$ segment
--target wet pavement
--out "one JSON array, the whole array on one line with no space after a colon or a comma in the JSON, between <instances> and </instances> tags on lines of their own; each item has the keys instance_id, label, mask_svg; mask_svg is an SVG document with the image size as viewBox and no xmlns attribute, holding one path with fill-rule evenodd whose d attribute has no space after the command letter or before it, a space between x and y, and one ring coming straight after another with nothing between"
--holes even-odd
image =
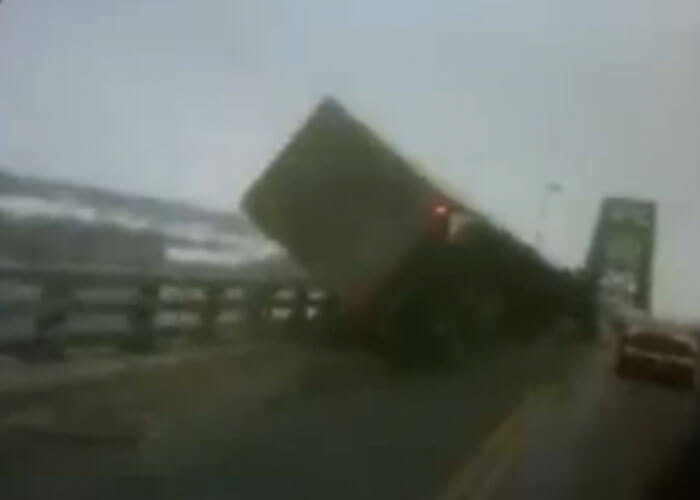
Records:
<instances>
[{"instance_id":1,"label":"wet pavement","mask_svg":"<svg viewBox=\"0 0 700 500\"><path fill-rule=\"evenodd\" d=\"M629 499L644 497L652 481L689 438L695 412L693 395L641 382L618 379L610 370L608 355L599 346L544 344L518 347L491 359L481 359L463 373L427 375L378 383L371 386L312 397L282 394L241 411L234 398L211 410L181 420L148 442L133 448L63 448L56 442L32 439L33 451L24 458L26 475L9 476L3 469L4 498L51 498L262 499L292 498L315 499L373 499L560 498L565 499L602 498Z\"/></svg>"},{"instance_id":2,"label":"wet pavement","mask_svg":"<svg viewBox=\"0 0 700 500\"><path fill-rule=\"evenodd\" d=\"M524 499L612 499L677 498L658 486L661 476L671 473L682 451L693 438L696 415L696 401L693 391L669 388L652 382L619 378L613 373L610 352L600 350L592 354L569 384L557 393L544 405L533 405L524 428L524 444L499 474L497 484L480 498L505 499L515 498Z\"/></svg>"}]
</instances>

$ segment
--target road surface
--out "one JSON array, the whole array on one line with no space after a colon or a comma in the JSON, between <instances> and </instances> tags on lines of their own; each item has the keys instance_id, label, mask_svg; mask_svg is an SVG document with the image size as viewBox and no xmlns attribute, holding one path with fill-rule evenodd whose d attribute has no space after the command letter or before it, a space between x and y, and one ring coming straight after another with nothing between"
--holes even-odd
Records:
<instances>
[{"instance_id":1,"label":"road surface","mask_svg":"<svg viewBox=\"0 0 700 500\"><path fill-rule=\"evenodd\" d=\"M664 475L676 474L677 460L693 436L696 413L695 398L692 392L672 389L644 381L621 379L613 373L611 354L604 350L593 351L567 387L531 400L522 414L521 443L497 465L491 468L493 477L490 483L482 482L475 497L497 499L629 499L649 499L678 498L665 484L660 490L657 484Z\"/></svg>"},{"instance_id":2,"label":"road surface","mask_svg":"<svg viewBox=\"0 0 700 500\"><path fill-rule=\"evenodd\" d=\"M546 498L614 498L618 500L641 498L649 482L681 443L688 439L694 414L693 400L689 395L655 386L619 380L610 373L605 351L597 347L548 344L518 348L496 358L481 360L463 374L424 375L311 398L284 394L241 412L236 399L224 400L216 410L191 416L136 447L97 447L86 444L69 446L41 435L21 444L33 448L22 457L0 459L4 498L51 498L210 499L389 499Z\"/></svg>"}]
</instances>

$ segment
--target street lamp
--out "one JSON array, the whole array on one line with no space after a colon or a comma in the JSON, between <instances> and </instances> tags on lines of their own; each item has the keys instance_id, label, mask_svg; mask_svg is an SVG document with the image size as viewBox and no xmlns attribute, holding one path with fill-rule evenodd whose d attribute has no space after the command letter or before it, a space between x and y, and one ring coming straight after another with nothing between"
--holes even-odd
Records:
<instances>
[{"instance_id":1,"label":"street lamp","mask_svg":"<svg viewBox=\"0 0 700 500\"><path fill-rule=\"evenodd\" d=\"M548 207L547 203L550 197L557 193L561 192L563 188L559 183L552 182L546 185L545 189L539 204L536 223L535 244L536 249L541 252L543 251L544 229Z\"/></svg>"}]
</instances>

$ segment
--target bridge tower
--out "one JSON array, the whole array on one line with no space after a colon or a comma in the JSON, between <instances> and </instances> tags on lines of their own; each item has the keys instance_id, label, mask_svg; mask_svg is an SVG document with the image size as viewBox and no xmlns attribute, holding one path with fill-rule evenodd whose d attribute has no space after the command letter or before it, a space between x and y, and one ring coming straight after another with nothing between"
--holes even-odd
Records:
<instances>
[{"instance_id":1,"label":"bridge tower","mask_svg":"<svg viewBox=\"0 0 700 500\"><path fill-rule=\"evenodd\" d=\"M620 197L610 197L603 200L587 258L586 268L596 277L602 299L612 300L621 305L632 307L651 312L652 270L654 253L656 226L656 204L652 201Z\"/></svg>"}]
</instances>

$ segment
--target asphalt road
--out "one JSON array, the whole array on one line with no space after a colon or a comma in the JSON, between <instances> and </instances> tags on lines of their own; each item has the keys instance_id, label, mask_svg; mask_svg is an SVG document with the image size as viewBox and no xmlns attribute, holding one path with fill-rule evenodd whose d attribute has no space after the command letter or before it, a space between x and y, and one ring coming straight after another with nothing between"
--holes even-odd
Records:
<instances>
[{"instance_id":1,"label":"asphalt road","mask_svg":"<svg viewBox=\"0 0 700 500\"><path fill-rule=\"evenodd\" d=\"M514 349L493 359L478 359L466 372L456 375L430 375L390 381L361 389L309 398L286 394L240 413L235 407L235 400L222 405L217 411L179 422L176 429L136 449L100 449L62 450L59 442L35 442L36 452L32 459L63 463L62 469L50 468L51 474L28 468L30 475L9 477L3 469L3 498L51 498L210 499L388 499L563 498L643 498L650 482L689 437L694 414L694 401L690 395L647 384L620 380L611 374L604 351L597 348L547 343Z\"/></svg>"},{"instance_id":2,"label":"asphalt road","mask_svg":"<svg viewBox=\"0 0 700 500\"><path fill-rule=\"evenodd\" d=\"M673 389L645 381L622 379L613 374L611 354L603 349L591 354L567 387L545 400L533 402L524 421L522 446L501 463L491 484L482 486L479 498L504 499L647 499L678 498L678 491L660 482L664 477L681 473L679 460L688 460L681 456L690 442L696 438L696 401L693 392ZM697 469L700 463L696 461L687 470Z\"/></svg>"},{"instance_id":3,"label":"asphalt road","mask_svg":"<svg viewBox=\"0 0 700 500\"><path fill-rule=\"evenodd\" d=\"M590 348L545 342L537 345L517 347L492 359L478 358L464 373L421 375L359 390L300 401L293 396L283 396L227 428L225 412L204 422L195 422L187 434L198 438L187 445L153 450L145 458L162 479L155 487L160 498L265 499L293 498L316 499L422 499L439 497L465 460L477 451L485 437L494 431L502 417L518 410L527 395L557 375L567 377L570 364Z\"/></svg>"}]
</instances>

